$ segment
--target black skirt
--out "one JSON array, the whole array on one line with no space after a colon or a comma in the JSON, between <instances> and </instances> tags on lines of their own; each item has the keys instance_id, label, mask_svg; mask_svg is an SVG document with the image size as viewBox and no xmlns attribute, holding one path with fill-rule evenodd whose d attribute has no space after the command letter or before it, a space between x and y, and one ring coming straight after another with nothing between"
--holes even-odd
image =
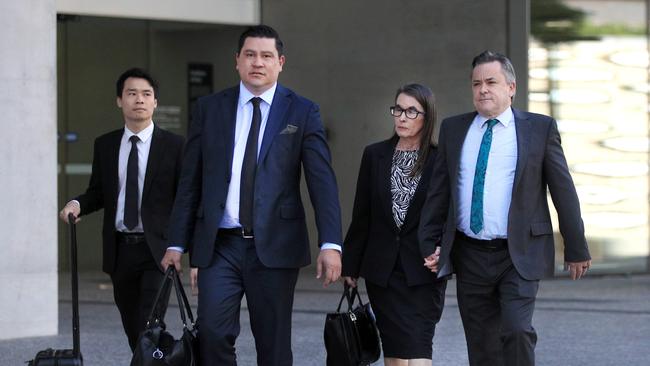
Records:
<instances>
[{"instance_id":1,"label":"black skirt","mask_svg":"<svg viewBox=\"0 0 650 366\"><path fill-rule=\"evenodd\" d=\"M384 357L407 359L415 359L419 358L432 359L432 344L436 325L441 317L444 304L445 292L447 281L443 280L424 285L407 286L405 274L398 270L392 273L389 279L387 288L366 281L366 286L370 303L375 314L377 326L380 333Z\"/></svg>"}]
</instances>

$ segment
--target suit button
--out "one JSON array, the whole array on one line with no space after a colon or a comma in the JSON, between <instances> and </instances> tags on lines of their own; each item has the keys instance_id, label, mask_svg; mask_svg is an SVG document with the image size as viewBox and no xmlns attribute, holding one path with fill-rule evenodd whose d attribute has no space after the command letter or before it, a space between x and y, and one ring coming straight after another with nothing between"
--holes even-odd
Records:
<instances>
[{"instance_id":1,"label":"suit button","mask_svg":"<svg viewBox=\"0 0 650 366\"><path fill-rule=\"evenodd\" d=\"M218 206L222 209L225 209L225 205L226 204L222 203Z\"/></svg>"},{"instance_id":2,"label":"suit button","mask_svg":"<svg viewBox=\"0 0 650 366\"><path fill-rule=\"evenodd\" d=\"M398 234L395 238L398 243L400 241L400 237Z\"/></svg>"}]
</instances>

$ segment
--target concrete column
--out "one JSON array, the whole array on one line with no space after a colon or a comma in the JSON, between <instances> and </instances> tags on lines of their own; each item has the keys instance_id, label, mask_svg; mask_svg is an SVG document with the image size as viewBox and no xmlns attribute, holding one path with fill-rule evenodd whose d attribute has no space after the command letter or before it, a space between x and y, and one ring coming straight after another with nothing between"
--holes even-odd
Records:
<instances>
[{"instance_id":1,"label":"concrete column","mask_svg":"<svg viewBox=\"0 0 650 366\"><path fill-rule=\"evenodd\" d=\"M528 110L528 52L530 29L530 0L507 0L508 25L507 30L507 45L506 49L507 55L511 60L516 71L517 77L516 83L517 87L516 97L514 101L514 107L523 110Z\"/></svg>"},{"instance_id":2,"label":"concrete column","mask_svg":"<svg viewBox=\"0 0 650 366\"><path fill-rule=\"evenodd\" d=\"M2 108L0 127L2 132L0 144L0 202L2 213L0 221L1 254L0 259L0 331L0 339L57 334L58 327L57 250L57 173L56 106L56 19L55 0L3 1L0 7L0 23L3 29L0 33L0 86L0 104Z\"/></svg>"}]
</instances>

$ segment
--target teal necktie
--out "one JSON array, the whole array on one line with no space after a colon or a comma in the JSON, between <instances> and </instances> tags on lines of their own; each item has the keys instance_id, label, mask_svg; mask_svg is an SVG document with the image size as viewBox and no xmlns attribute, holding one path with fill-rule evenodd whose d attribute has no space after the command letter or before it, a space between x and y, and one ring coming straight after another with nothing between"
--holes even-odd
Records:
<instances>
[{"instance_id":1,"label":"teal necktie","mask_svg":"<svg viewBox=\"0 0 650 366\"><path fill-rule=\"evenodd\" d=\"M471 207L470 228L473 233L477 234L483 229L483 202L485 177L489 154L492 141L493 129L494 125L499 122L497 119L491 119L486 121L488 126L482 138L477 160L473 184L472 193Z\"/></svg>"}]
</instances>

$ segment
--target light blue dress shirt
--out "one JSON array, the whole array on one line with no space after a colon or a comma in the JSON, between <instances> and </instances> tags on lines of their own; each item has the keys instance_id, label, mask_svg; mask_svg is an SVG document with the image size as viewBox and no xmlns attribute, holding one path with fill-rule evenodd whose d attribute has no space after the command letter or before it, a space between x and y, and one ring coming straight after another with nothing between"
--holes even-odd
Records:
<instances>
[{"instance_id":1,"label":"light blue dress shirt","mask_svg":"<svg viewBox=\"0 0 650 366\"><path fill-rule=\"evenodd\" d=\"M477 114L470 126L462 148L458 177L458 190L459 204L456 225L458 230L473 238L484 240L489 240L499 238L507 238L508 215L511 199L517 160L517 144L516 129L512 110L509 106L503 113L496 117L500 122L493 127L493 137L488 159L485 181L483 202L483 228L478 234L474 234L470 228L472 192L474 177L480 144L487 127L487 118Z\"/></svg>"}]
</instances>

